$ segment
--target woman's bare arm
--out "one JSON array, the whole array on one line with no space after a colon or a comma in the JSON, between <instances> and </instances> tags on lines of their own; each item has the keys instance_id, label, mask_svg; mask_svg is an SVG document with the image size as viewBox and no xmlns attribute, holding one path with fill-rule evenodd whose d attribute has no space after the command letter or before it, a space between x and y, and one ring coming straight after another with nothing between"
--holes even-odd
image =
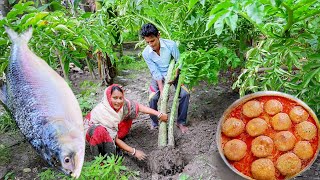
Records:
<instances>
[{"instance_id":1,"label":"woman's bare arm","mask_svg":"<svg viewBox=\"0 0 320 180\"><path fill-rule=\"evenodd\" d=\"M148 107L141 104L139 104L139 110L140 112L152 115L154 115L159 117L159 120L163 121L167 121L168 119L168 115L165 113L161 113L153 109Z\"/></svg>"},{"instance_id":2,"label":"woman's bare arm","mask_svg":"<svg viewBox=\"0 0 320 180\"><path fill-rule=\"evenodd\" d=\"M144 152L136 149L132 147L131 147L128 145L123 141L117 137L116 136L115 142L118 147L124 150L134 156L140 160L144 160L147 156Z\"/></svg>"}]
</instances>

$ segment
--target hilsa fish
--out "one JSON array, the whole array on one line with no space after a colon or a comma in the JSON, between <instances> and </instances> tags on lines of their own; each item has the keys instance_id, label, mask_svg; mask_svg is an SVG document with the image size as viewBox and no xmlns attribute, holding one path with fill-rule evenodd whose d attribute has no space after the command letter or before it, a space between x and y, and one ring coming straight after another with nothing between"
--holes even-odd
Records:
<instances>
[{"instance_id":1,"label":"hilsa fish","mask_svg":"<svg viewBox=\"0 0 320 180\"><path fill-rule=\"evenodd\" d=\"M58 74L43 60L34 54L28 47L28 42L32 36L32 30L31 28L20 35L6 27L6 31L12 42L10 58L6 73L6 84L2 89L1 100L4 105L10 112L22 133L44 160L50 165L57 168L66 174L78 178L80 175L84 160L85 148L85 139L82 114L77 100L69 86L62 77Z\"/></svg>"}]
</instances>

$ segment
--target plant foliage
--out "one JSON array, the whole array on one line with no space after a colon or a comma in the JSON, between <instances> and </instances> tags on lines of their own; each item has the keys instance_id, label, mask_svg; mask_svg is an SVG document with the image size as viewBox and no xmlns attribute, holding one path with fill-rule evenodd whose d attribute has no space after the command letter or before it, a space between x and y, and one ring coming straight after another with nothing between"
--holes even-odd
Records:
<instances>
[{"instance_id":1,"label":"plant foliage","mask_svg":"<svg viewBox=\"0 0 320 180\"><path fill-rule=\"evenodd\" d=\"M131 171L126 168L126 167L122 165L123 159L121 156L117 156L114 155L105 157L101 156L95 157L95 160L89 162L85 162L80 176L78 179L81 180L94 179L99 180L97 179L123 180L127 180L131 178L136 178L139 174L139 172L135 171ZM61 179L66 180L73 179L61 173L57 173L57 172L51 169L47 169L47 170L39 174L39 178L44 180L49 179Z\"/></svg>"}]
</instances>

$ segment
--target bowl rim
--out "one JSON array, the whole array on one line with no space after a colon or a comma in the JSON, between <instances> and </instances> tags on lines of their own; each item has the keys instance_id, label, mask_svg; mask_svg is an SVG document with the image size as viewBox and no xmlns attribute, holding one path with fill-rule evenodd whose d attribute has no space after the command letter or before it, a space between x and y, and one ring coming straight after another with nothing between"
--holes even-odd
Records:
<instances>
[{"instance_id":1,"label":"bowl rim","mask_svg":"<svg viewBox=\"0 0 320 180\"><path fill-rule=\"evenodd\" d=\"M302 170L295 174L290 176L286 176L285 180L286 179L290 179L295 177L301 174L308 169L309 169L316 159L319 153L320 147L320 126L319 121L316 115L312 109L305 103L301 100L296 97L282 92L276 91L261 91L250 94L248 94L240 98L234 102L225 110L223 114L220 118L218 123L216 137L216 145L217 145L220 156L229 168L242 177L248 179L253 179L253 177L248 176L239 171L233 166L229 163L224 154L221 142L221 132L222 124L226 118L234 108L238 107L238 106L258 97L269 96L278 96L283 97L296 102L301 106L306 109L309 114L314 120L316 124L318 131L317 130L318 140L318 147L312 159L306 167Z\"/></svg>"}]
</instances>

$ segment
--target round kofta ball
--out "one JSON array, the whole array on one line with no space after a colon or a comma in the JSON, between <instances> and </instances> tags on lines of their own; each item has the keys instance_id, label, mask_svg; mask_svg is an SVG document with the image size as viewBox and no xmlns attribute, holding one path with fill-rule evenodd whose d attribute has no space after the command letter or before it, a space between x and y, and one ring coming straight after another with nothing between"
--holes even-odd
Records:
<instances>
[{"instance_id":1,"label":"round kofta ball","mask_svg":"<svg viewBox=\"0 0 320 180\"><path fill-rule=\"evenodd\" d=\"M247 102L243 105L243 107L242 111L244 115L250 118L258 117L263 111L263 108L260 102L256 100L252 100Z\"/></svg>"},{"instance_id":2,"label":"round kofta ball","mask_svg":"<svg viewBox=\"0 0 320 180\"><path fill-rule=\"evenodd\" d=\"M276 133L273 140L276 147L279 151L287 151L293 149L295 145L296 141L296 137L289 131L282 131L277 133Z\"/></svg>"},{"instance_id":3,"label":"round kofta ball","mask_svg":"<svg viewBox=\"0 0 320 180\"><path fill-rule=\"evenodd\" d=\"M224 153L227 158L228 159L234 161L238 161L240 160L246 155L247 151L247 147L246 143L241 140L237 139L233 139L233 140L228 141L225 145L223 149Z\"/></svg>"},{"instance_id":4,"label":"round kofta ball","mask_svg":"<svg viewBox=\"0 0 320 180\"><path fill-rule=\"evenodd\" d=\"M239 135L244 131L245 125L242 120L240 120L236 118L228 118L222 125L222 131L226 136L231 137L235 137Z\"/></svg>"},{"instance_id":5,"label":"round kofta ball","mask_svg":"<svg viewBox=\"0 0 320 180\"><path fill-rule=\"evenodd\" d=\"M312 123L308 121L304 121L296 125L296 129L295 129L297 134L302 138L306 140L310 140L314 138L315 137L317 133L317 129L315 125Z\"/></svg>"},{"instance_id":6,"label":"round kofta ball","mask_svg":"<svg viewBox=\"0 0 320 180\"><path fill-rule=\"evenodd\" d=\"M263 134L268 129L268 125L266 121L260 118L255 118L251 120L246 124L246 129L247 133L251 136L258 136Z\"/></svg>"},{"instance_id":7,"label":"round kofta ball","mask_svg":"<svg viewBox=\"0 0 320 180\"><path fill-rule=\"evenodd\" d=\"M280 130L278 131L284 130L288 130L292 125L292 123L289 116L285 113L279 113L277 114L271 118L271 124L274 130Z\"/></svg>"},{"instance_id":8,"label":"round kofta ball","mask_svg":"<svg viewBox=\"0 0 320 180\"><path fill-rule=\"evenodd\" d=\"M282 175L287 176L291 176L299 172L300 172L301 168L301 161L298 156L291 152L289 152L282 155L277 159L276 163L276 167Z\"/></svg>"},{"instance_id":9,"label":"round kofta ball","mask_svg":"<svg viewBox=\"0 0 320 180\"><path fill-rule=\"evenodd\" d=\"M266 157L272 154L274 146L273 140L270 137L266 136L262 136L264 135L257 137L252 141L251 148L251 150L254 156L259 157Z\"/></svg>"},{"instance_id":10,"label":"round kofta ball","mask_svg":"<svg viewBox=\"0 0 320 180\"><path fill-rule=\"evenodd\" d=\"M310 143L307 141L298 141L295 146L293 150L293 151L299 158L303 160L307 160L313 157L314 152L312 147Z\"/></svg>"},{"instance_id":11,"label":"round kofta ball","mask_svg":"<svg viewBox=\"0 0 320 180\"><path fill-rule=\"evenodd\" d=\"M289 115L292 121L296 123L301 123L299 122L306 121L308 119L309 115L308 113L303 107L299 106L296 106L294 107L290 110Z\"/></svg>"},{"instance_id":12,"label":"round kofta ball","mask_svg":"<svg viewBox=\"0 0 320 180\"><path fill-rule=\"evenodd\" d=\"M274 115L282 111L283 109L283 107L280 101L274 99L270 99L272 100L268 100L264 105L264 109L266 113L267 112L270 115Z\"/></svg>"},{"instance_id":13,"label":"round kofta ball","mask_svg":"<svg viewBox=\"0 0 320 180\"><path fill-rule=\"evenodd\" d=\"M261 158L254 161L251 165L251 171L253 178L254 178L258 180L271 180L275 179L275 168L273 162L269 159L265 158Z\"/></svg>"}]
</instances>

